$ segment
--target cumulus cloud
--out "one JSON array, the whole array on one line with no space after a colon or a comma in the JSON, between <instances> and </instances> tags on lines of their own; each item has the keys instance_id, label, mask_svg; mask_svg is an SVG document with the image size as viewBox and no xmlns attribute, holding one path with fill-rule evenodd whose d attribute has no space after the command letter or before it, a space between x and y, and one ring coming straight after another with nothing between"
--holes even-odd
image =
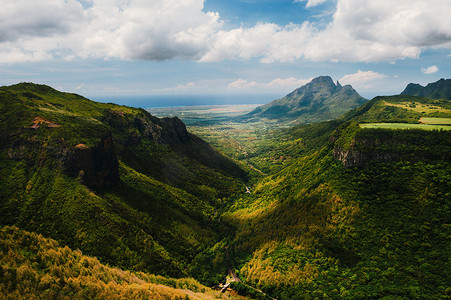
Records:
<instances>
[{"instance_id":1,"label":"cumulus cloud","mask_svg":"<svg viewBox=\"0 0 451 300\"><path fill-rule=\"evenodd\" d=\"M446 12L451 11L451 2L444 0L400 0L396 1L386 0L371 1L351 0L337 0L337 9L333 16L333 20L324 30L320 30L308 22L281 27L274 24L259 24L251 28L241 28L230 31L222 31L217 34L211 49L202 59L208 61L212 60L260 57L263 62L288 61L304 58L314 61L340 61L363 62L386 61L408 58L418 58L422 50L428 47L444 47L451 48L451 19Z\"/></svg>"},{"instance_id":2,"label":"cumulus cloud","mask_svg":"<svg viewBox=\"0 0 451 300\"><path fill-rule=\"evenodd\" d=\"M328 0L297 0L294 2L303 2L307 1L306 7L308 8L316 6L321 4L327 1Z\"/></svg>"},{"instance_id":3,"label":"cumulus cloud","mask_svg":"<svg viewBox=\"0 0 451 300\"><path fill-rule=\"evenodd\" d=\"M344 76L339 80L341 84L345 84L343 85L349 84L355 86L362 86L367 85L371 82L373 81L382 79L386 77L384 74L382 74L372 71L364 71L358 70L357 72L353 74L349 74Z\"/></svg>"},{"instance_id":4,"label":"cumulus cloud","mask_svg":"<svg viewBox=\"0 0 451 300\"><path fill-rule=\"evenodd\" d=\"M425 74L431 74L435 73L440 69L435 65L425 68L421 68L421 71Z\"/></svg>"},{"instance_id":5,"label":"cumulus cloud","mask_svg":"<svg viewBox=\"0 0 451 300\"><path fill-rule=\"evenodd\" d=\"M92 0L88 6L86 2L81 3L75 0L51 0L45 1L19 0L3 3L0 12L0 61L9 62L44 59L57 56L62 58L83 57L162 60L169 59L179 59L196 60L203 56L209 48L209 40L220 29L222 24L217 13L203 12L203 0L158 0L150 1Z\"/></svg>"},{"instance_id":6,"label":"cumulus cloud","mask_svg":"<svg viewBox=\"0 0 451 300\"><path fill-rule=\"evenodd\" d=\"M22 39L27 38L46 37L66 34L74 30L75 22L83 17L83 9L81 4L76 1L66 1L54 0L42 1L16 0L14 1L2 1L2 8L0 11L0 42L13 42Z\"/></svg>"},{"instance_id":7,"label":"cumulus cloud","mask_svg":"<svg viewBox=\"0 0 451 300\"><path fill-rule=\"evenodd\" d=\"M158 60L179 59L209 62L227 60L244 60L257 58L266 63L291 61L303 58L314 61L339 61L366 62L407 58L418 58L422 50L431 47L451 48L451 20L448 13L451 9L451 2L447 0L384 0L372 1L350 0L337 0L337 7L332 20L325 29L320 29L310 22L281 26L270 23L261 23L254 26L225 29L218 13L203 11L204 0L133 0L129 1L117 0L48 0L44 1L26 0L3 1L0 13L0 62L13 62L50 59L56 57L67 59L81 57ZM312 7L318 5L326 0L308 0L306 7Z\"/></svg>"}]
</instances>

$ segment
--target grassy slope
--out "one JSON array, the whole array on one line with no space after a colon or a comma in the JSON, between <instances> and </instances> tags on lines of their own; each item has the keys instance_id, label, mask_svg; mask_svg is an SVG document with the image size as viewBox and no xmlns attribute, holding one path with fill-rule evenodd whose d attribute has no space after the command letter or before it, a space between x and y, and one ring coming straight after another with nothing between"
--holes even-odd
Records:
<instances>
[{"instance_id":1,"label":"grassy slope","mask_svg":"<svg viewBox=\"0 0 451 300\"><path fill-rule=\"evenodd\" d=\"M141 272L134 273L107 266L101 263L95 258L84 255L80 250L73 250L66 246L61 246L57 241L45 238L41 235L21 230L16 227L2 226L0 230L0 298L7 299L146 299L232 299L226 294L221 294L206 287L191 279L174 279L151 275Z\"/></svg>"},{"instance_id":2,"label":"grassy slope","mask_svg":"<svg viewBox=\"0 0 451 300\"><path fill-rule=\"evenodd\" d=\"M381 138L391 131L358 129L357 124L363 122L417 122L422 114L408 109L384 104L411 101L433 104L428 99L404 96L376 98L335 121L296 127L286 132L291 138L291 144L273 150L293 157L289 164L276 173L267 177L257 184L252 194L239 198L223 218L238 228L234 244L240 275L249 283L256 285L282 299L325 297L374 298L386 297L427 298L447 297L450 266L448 262L449 244L449 199L451 166L449 154L451 149L449 132L404 131L395 133L396 139L408 141L404 147L392 145L389 151L404 151L401 161L373 162L361 167L347 168L333 158L334 143L350 144L354 138L360 136L371 140ZM437 101L433 103L445 109L449 107L449 101ZM425 115L449 117L446 113L436 111ZM418 159L418 151L429 154Z\"/></svg>"},{"instance_id":3,"label":"grassy slope","mask_svg":"<svg viewBox=\"0 0 451 300\"><path fill-rule=\"evenodd\" d=\"M219 259L208 267L204 266L205 254L221 256L224 247L216 245L228 229L215 220L216 210L223 205L223 199L243 188L241 181L228 174L241 174L239 168L217 153L213 152L193 135L185 145L156 143L146 138L135 125L137 118L147 121L152 120L145 111L128 107L94 102L77 95L62 93L45 86L29 84L20 84L15 86L0 88L0 151L0 179L0 223L10 225L15 224L29 231L35 231L58 240L62 244L81 249L87 254L97 256L101 261L125 268L173 276L196 276L209 284L218 283L227 267L223 260ZM119 162L120 182L106 187L88 188L77 178L69 175L61 169L61 153L80 144L89 147L95 146L104 136L113 135ZM61 127L51 127L44 124L37 129L29 129L36 115L42 117ZM214 164L211 168L203 163L209 156ZM112 115L117 117L118 123L110 121Z\"/></svg>"}]
</instances>

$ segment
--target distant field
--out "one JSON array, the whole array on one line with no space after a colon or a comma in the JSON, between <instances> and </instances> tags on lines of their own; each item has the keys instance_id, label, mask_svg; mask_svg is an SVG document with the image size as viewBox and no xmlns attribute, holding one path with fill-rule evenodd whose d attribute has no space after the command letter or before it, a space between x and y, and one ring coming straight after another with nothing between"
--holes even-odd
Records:
<instances>
[{"instance_id":1,"label":"distant field","mask_svg":"<svg viewBox=\"0 0 451 300\"><path fill-rule=\"evenodd\" d=\"M156 116L195 116L193 115L210 117L219 115L224 116L234 116L244 114L251 111L261 104L247 104L245 105L212 105L190 106L180 106L157 108L148 108L147 110L152 114Z\"/></svg>"},{"instance_id":2,"label":"distant field","mask_svg":"<svg viewBox=\"0 0 451 300\"><path fill-rule=\"evenodd\" d=\"M451 110L441 106L439 106L417 102L410 102L392 103L385 101L384 104L388 106L393 106L402 108L410 110L421 113L431 113L438 112L447 113L451 113Z\"/></svg>"},{"instance_id":3,"label":"distant field","mask_svg":"<svg viewBox=\"0 0 451 300\"><path fill-rule=\"evenodd\" d=\"M245 105L212 105L190 106L167 107L159 108L150 108L146 110L156 117L171 117L176 116L180 118L184 123L188 125L213 122L230 121L227 119L248 113L260 105L258 104L247 104Z\"/></svg>"},{"instance_id":4,"label":"distant field","mask_svg":"<svg viewBox=\"0 0 451 300\"><path fill-rule=\"evenodd\" d=\"M363 123L358 125L362 128L372 128L393 129L411 129L432 130L451 130L451 126L441 125L431 125L434 123L424 124L418 124L398 123Z\"/></svg>"},{"instance_id":5,"label":"distant field","mask_svg":"<svg viewBox=\"0 0 451 300\"><path fill-rule=\"evenodd\" d=\"M433 125L451 125L451 118L430 118L422 117L421 119L420 117L420 122L424 124Z\"/></svg>"}]
</instances>

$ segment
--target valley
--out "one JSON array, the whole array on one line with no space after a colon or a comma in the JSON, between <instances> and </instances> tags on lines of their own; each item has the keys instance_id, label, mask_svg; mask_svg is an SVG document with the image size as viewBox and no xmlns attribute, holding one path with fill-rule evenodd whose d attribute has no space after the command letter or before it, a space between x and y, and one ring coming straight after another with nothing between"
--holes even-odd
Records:
<instances>
[{"instance_id":1,"label":"valley","mask_svg":"<svg viewBox=\"0 0 451 300\"><path fill-rule=\"evenodd\" d=\"M286 96L263 107L252 105L159 108L147 110L95 102L75 94L62 93L47 86L25 83L0 88L0 176L1 180L0 199L0 295L7 297L47 297L102 298L169 299L327 299L408 298L436 299L449 297L449 262L451 167L451 95L436 99L415 87L423 96L405 94L362 99L349 85L344 87L323 75ZM344 113L336 108L344 94L349 96ZM430 94L445 95L429 87ZM223 294L220 288L230 283Z\"/></svg>"}]
</instances>

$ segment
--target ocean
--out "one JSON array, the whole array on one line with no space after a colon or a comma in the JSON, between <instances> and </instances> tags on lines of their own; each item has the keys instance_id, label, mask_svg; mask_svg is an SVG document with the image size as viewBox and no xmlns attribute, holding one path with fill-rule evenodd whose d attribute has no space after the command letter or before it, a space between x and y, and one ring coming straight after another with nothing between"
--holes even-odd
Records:
<instances>
[{"instance_id":1,"label":"ocean","mask_svg":"<svg viewBox=\"0 0 451 300\"><path fill-rule=\"evenodd\" d=\"M140 96L114 96L108 97L104 96L90 97L91 100L108 103L108 102L135 107L146 108L168 107L181 106L219 105L259 104L264 104L282 97L281 95L267 94L235 95L227 94L225 95L162 95Z\"/></svg>"}]
</instances>

